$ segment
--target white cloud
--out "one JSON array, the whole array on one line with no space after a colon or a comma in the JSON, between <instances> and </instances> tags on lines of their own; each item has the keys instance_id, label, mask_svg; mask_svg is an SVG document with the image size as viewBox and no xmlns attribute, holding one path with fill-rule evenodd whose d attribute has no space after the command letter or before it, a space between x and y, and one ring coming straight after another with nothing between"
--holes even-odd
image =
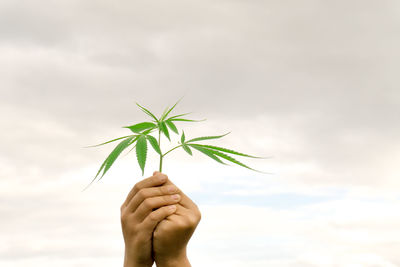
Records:
<instances>
[{"instance_id":1,"label":"white cloud","mask_svg":"<svg viewBox=\"0 0 400 267\"><path fill-rule=\"evenodd\" d=\"M258 266L257 261L267 265L278 264L275 266L397 266L400 260L395 247L399 245L398 241L400 233L398 227L400 217L392 212L393 208L398 207L399 202L386 202L387 210L381 210L382 204L356 201L351 199L346 199L339 201L333 201L309 206L287 211L281 211L268 208L260 208L241 206L202 206L204 220L196 235L195 244L191 252L200 265L217 266ZM204 254L206 249L211 255L208 259L204 259Z\"/></svg>"},{"instance_id":2,"label":"white cloud","mask_svg":"<svg viewBox=\"0 0 400 267\"><path fill-rule=\"evenodd\" d=\"M400 233L398 229L400 218L395 211L399 205L399 200L339 196L282 209L277 206L252 206L232 203L221 198L220 203L208 204L205 199L196 195L202 214L202 221L191 242L190 255L194 266L259 266L277 264L274 266L356 266L396 266L400 261L397 250ZM93 168L76 171L36 184L33 191L33 185L6 183L9 189L18 188L18 192L3 191L0 201L5 204L1 210L2 217L7 219L1 222L2 235L1 264L14 267L26 264L34 266L39 263L43 266L60 265L82 266L90 262L105 266L109 263L119 264L123 250L123 243L119 222L119 207L132 185L139 180L132 176L131 163L121 163L108 176L84 193L80 192L84 181L93 174ZM195 181L203 173L199 172L191 174L185 168L169 177L191 196L197 192L207 197L209 193L209 182L214 179L225 181L226 186L231 185L217 173L201 180ZM220 185L212 194L222 196L225 189ZM267 194L262 197L267 200L271 195ZM249 200L254 196L249 195L244 198ZM98 262L101 254L104 261Z\"/></svg>"}]
</instances>

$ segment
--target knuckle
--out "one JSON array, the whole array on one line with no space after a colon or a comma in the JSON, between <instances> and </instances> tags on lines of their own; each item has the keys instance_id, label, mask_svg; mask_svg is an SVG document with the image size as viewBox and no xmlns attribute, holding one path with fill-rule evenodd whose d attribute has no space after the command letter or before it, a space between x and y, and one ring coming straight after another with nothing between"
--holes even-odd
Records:
<instances>
[{"instance_id":1,"label":"knuckle","mask_svg":"<svg viewBox=\"0 0 400 267\"><path fill-rule=\"evenodd\" d=\"M138 197L141 199L145 199L147 197L146 190L142 189L140 189L137 193Z\"/></svg>"},{"instance_id":2,"label":"knuckle","mask_svg":"<svg viewBox=\"0 0 400 267\"><path fill-rule=\"evenodd\" d=\"M136 183L133 188L133 191L138 192L141 188L139 183Z\"/></svg>"},{"instance_id":3,"label":"knuckle","mask_svg":"<svg viewBox=\"0 0 400 267\"><path fill-rule=\"evenodd\" d=\"M179 225L183 228L188 229L195 229L197 226L200 220L201 216L201 214L196 212L191 212L187 214L182 218L181 225Z\"/></svg>"},{"instance_id":4,"label":"knuckle","mask_svg":"<svg viewBox=\"0 0 400 267\"><path fill-rule=\"evenodd\" d=\"M160 233L167 234L171 232L173 228L171 226L167 226L164 224L158 224L156 230L155 232L154 230L154 234L158 233L158 234Z\"/></svg>"},{"instance_id":5,"label":"knuckle","mask_svg":"<svg viewBox=\"0 0 400 267\"><path fill-rule=\"evenodd\" d=\"M162 202L166 204L166 203L170 203L173 199L172 200L171 196L167 195L163 195L165 196L162 196Z\"/></svg>"},{"instance_id":6,"label":"knuckle","mask_svg":"<svg viewBox=\"0 0 400 267\"><path fill-rule=\"evenodd\" d=\"M179 224L178 225L179 228L184 230L187 229L193 228L192 227L192 225L190 221L189 217L185 217L184 219L180 220Z\"/></svg>"},{"instance_id":7,"label":"knuckle","mask_svg":"<svg viewBox=\"0 0 400 267\"><path fill-rule=\"evenodd\" d=\"M159 216L158 216L156 212L151 212L149 215L149 220L152 221L158 221Z\"/></svg>"},{"instance_id":8,"label":"knuckle","mask_svg":"<svg viewBox=\"0 0 400 267\"><path fill-rule=\"evenodd\" d=\"M126 222L128 221L128 215L127 214L123 212L121 215L121 222L123 225L127 223Z\"/></svg>"},{"instance_id":9,"label":"knuckle","mask_svg":"<svg viewBox=\"0 0 400 267\"><path fill-rule=\"evenodd\" d=\"M158 239L162 238L163 235L161 234L160 236L160 230L158 230L159 228L153 232L153 239L156 240L160 240Z\"/></svg>"},{"instance_id":10,"label":"knuckle","mask_svg":"<svg viewBox=\"0 0 400 267\"><path fill-rule=\"evenodd\" d=\"M168 193L168 187L162 186L164 187L157 187L157 195L163 195Z\"/></svg>"},{"instance_id":11,"label":"knuckle","mask_svg":"<svg viewBox=\"0 0 400 267\"><path fill-rule=\"evenodd\" d=\"M202 216L200 211L198 207L197 206L196 204L196 209L193 211L194 215L197 219L199 221L200 221Z\"/></svg>"},{"instance_id":12,"label":"knuckle","mask_svg":"<svg viewBox=\"0 0 400 267\"><path fill-rule=\"evenodd\" d=\"M196 225L200 222L201 218L201 213L195 213L191 216L190 217L191 223Z\"/></svg>"},{"instance_id":13,"label":"knuckle","mask_svg":"<svg viewBox=\"0 0 400 267\"><path fill-rule=\"evenodd\" d=\"M187 222L186 220L187 225L189 228L197 225L198 221L198 219L194 214L192 215L191 215L187 217Z\"/></svg>"},{"instance_id":14,"label":"knuckle","mask_svg":"<svg viewBox=\"0 0 400 267\"><path fill-rule=\"evenodd\" d=\"M179 193L178 192L178 190L176 186L172 185L168 185L168 186L163 187L163 194Z\"/></svg>"},{"instance_id":15,"label":"knuckle","mask_svg":"<svg viewBox=\"0 0 400 267\"><path fill-rule=\"evenodd\" d=\"M148 209L152 209L154 204L153 205L153 201L152 200L148 198L149 199L146 199L142 202L144 207L144 208Z\"/></svg>"}]
</instances>

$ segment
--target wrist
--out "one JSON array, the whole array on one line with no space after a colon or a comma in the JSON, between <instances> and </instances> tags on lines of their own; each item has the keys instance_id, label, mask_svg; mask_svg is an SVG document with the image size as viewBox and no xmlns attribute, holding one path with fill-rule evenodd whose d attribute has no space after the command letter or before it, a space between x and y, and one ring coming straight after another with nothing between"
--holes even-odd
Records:
<instances>
[{"instance_id":1,"label":"wrist","mask_svg":"<svg viewBox=\"0 0 400 267\"><path fill-rule=\"evenodd\" d=\"M125 249L124 263L124 267L152 267L153 263L148 263L142 262L135 257L134 254L135 253L130 253L126 250Z\"/></svg>"},{"instance_id":2,"label":"wrist","mask_svg":"<svg viewBox=\"0 0 400 267\"><path fill-rule=\"evenodd\" d=\"M156 258L155 262L157 267L191 267L191 265L188 259L185 250L185 252L177 256L173 257L160 258Z\"/></svg>"}]
</instances>

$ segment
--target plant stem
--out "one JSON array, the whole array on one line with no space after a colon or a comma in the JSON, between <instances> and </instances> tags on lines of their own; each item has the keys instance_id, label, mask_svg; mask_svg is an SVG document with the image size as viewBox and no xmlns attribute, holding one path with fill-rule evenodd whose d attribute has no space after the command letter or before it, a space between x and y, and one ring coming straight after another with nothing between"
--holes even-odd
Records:
<instances>
[{"instance_id":1,"label":"plant stem","mask_svg":"<svg viewBox=\"0 0 400 267\"><path fill-rule=\"evenodd\" d=\"M183 145L178 145L180 146L177 146L168 151L164 154L161 156L163 157L169 153L170 152L182 146Z\"/></svg>"},{"instance_id":2,"label":"plant stem","mask_svg":"<svg viewBox=\"0 0 400 267\"><path fill-rule=\"evenodd\" d=\"M160 153L160 158L159 168L159 172L162 172L162 165L163 155L164 154ZM161 140L161 130L159 130L159 135L158 144L160 148L160 152L161 152L161 142L160 144Z\"/></svg>"}]
</instances>

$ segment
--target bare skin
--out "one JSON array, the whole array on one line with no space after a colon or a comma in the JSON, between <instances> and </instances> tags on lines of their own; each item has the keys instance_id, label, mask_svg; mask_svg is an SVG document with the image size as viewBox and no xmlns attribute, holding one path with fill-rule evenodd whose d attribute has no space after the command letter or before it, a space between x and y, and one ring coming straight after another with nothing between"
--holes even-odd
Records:
<instances>
[{"instance_id":1,"label":"bare skin","mask_svg":"<svg viewBox=\"0 0 400 267\"><path fill-rule=\"evenodd\" d=\"M199 209L185 194L170 181L166 175L155 171L152 176L137 183L130 192L121 207L121 220L122 228L125 244L125 256L124 267L151 267L155 259L156 266L163 267L175 266L182 267L190 266L186 253L187 244L200 220L201 216Z\"/></svg>"},{"instance_id":2,"label":"bare skin","mask_svg":"<svg viewBox=\"0 0 400 267\"><path fill-rule=\"evenodd\" d=\"M201 214L196 204L180 190L178 188L178 192L181 197L181 199L177 205L177 209L175 213L167 217L158 224L153 235L153 249L155 261L158 267L163 267L177 266L182 267L191 266L187 258L186 251L187 245L201 218ZM169 180L167 180L166 185L175 185Z\"/></svg>"}]
</instances>

